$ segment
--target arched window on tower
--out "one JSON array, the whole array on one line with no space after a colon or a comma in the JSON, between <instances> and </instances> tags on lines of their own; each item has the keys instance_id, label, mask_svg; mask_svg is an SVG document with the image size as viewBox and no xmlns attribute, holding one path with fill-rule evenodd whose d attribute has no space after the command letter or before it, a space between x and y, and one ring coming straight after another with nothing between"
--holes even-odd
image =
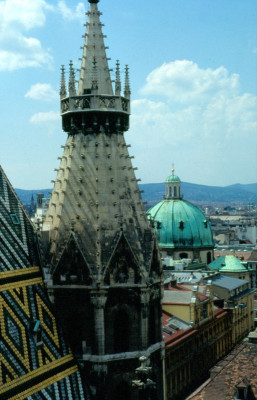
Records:
<instances>
[{"instance_id":1,"label":"arched window on tower","mask_svg":"<svg viewBox=\"0 0 257 400\"><path fill-rule=\"evenodd\" d=\"M174 197L177 197L177 188L178 187L174 186Z\"/></svg>"},{"instance_id":2,"label":"arched window on tower","mask_svg":"<svg viewBox=\"0 0 257 400\"><path fill-rule=\"evenodd\" d=\"M207 254L207 264L208 264L212 262L212 258L210 250Z\"/></svg>"},{"instance_id":3,"label":"arched window on tower","mask_svg":"<svg viewBox=\"0 0 257 400\"><path fill-rule=\"evenodd\" d=\"M169 197L172 197L172 187L169 187Z\"/></svg>"},{"instance_id":4,"label":"arched window on tower","mask_svg":"<svg viewBox=\"0 0 257 400\"><path fill-rule=\"evenodd\" d=\"M118 353L125 352L129 351L130 342L129 338L130 334L130 325L129 321L130 321L128 313L122 309L123 310L118 310L115 315L113 324L114 342L114 349L115 353Z\"/></svg>"}]
</instances>

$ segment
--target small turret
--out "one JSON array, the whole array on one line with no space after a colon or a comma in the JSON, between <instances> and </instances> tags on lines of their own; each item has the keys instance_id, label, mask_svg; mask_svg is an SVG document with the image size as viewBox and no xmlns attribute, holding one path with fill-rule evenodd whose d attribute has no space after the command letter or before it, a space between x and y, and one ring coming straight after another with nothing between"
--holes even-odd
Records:
<instances>
[{"instance_id":1,"label":"small turret","mask_svg":"<svg viewBox=\"0 0 257 400\"><path fill-rule=\"evenodd\" d=\"M72 61L70 61L70 67L69 84L69 94L70 96L74 96L76 95L75 78L75 72L74 70Z\"/></svg>"},{"instance_id":2,"label":"small turret","mask_svg":"<svg viewBox=\"0 0 257 400\"><path fill-rule=\"evenodd\" d=\"M128 65L126 65L125 70L125 79L124 96L128 99L130 99L131 92L130 88L129 75L129 69Z\"/></svg>"},{"instance_id":3,"label":"small turret","mask_svg":"<svg viewBox=\"0 0 257 400\"><path fill-rule=\"evenodd\" d=\"M60 96L62 100L64 98L67 97L66 83L65 80L65 68L63 64L61 67L61 79Z\"/></svg>"},{"instance_id":4,"label":"small turret","mask_svg":"<svg viewBox=\"0 0 257 400\"><path fill-rule=\"evenodd\" d=\"M120 96L121 92L121 88L120 71L120 65L119 60L117 60L116 65L116 72L115 89L115 94L116 96Z\"/></svg>"}]
</instances>

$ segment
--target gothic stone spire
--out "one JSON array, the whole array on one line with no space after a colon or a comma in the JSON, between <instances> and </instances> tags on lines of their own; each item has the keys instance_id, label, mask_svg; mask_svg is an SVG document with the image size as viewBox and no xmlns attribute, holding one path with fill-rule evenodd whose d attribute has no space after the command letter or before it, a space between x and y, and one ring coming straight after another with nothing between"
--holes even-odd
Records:
<instances>
[{"instance_id":1,"label":"gothic stone spire","mask_svg":"<svg viewBox=\"0 0 257 400\"><path fill-rule=\"evenodd\" d=\"M130 90L128 70L126 66L124 96L120 92L120 69L117 63L115 93L112 88L97 6L97 1L91 0L79 83L77 93L61 99L63 128L69 135L63 151L43 229L43 236L48 240L50 273L48 283L49 290L54 292L55 302L66 335L70 340L71 346L84 364L85 375L92 375L92 386L95 385L97 399L105 400L122 397L113 393L120 384L118 376L129 370L132 378L137 362L138 352L147 352L160 361L153 370L161 372L161 362L160 351L162 344L160 324L161 314L161 280L162 270L154 230L149 226L130 155L124 137L124 132L128 129L129 119ZM158 387L157 400L161 399L161 392ZM70 79L73 81L73 70ZM105 381L107 387L102 387Z\"/></svg>"}]
</instances>

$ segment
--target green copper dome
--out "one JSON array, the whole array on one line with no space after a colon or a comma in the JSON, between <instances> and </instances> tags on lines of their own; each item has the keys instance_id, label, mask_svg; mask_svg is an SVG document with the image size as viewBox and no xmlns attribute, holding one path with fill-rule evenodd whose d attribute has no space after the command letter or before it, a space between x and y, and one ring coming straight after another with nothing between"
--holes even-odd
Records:
<instances>
[{"instance_id":1,"label":"green copper dome","mask_svg":"<svg viewBox=\"0 0 257 400\"><path fill-rule=\"evenodd\" d=\"M176 182L180 183L181 182L180 178L176 175L171 174L173 175L168 176L165 182L167 183L170 182Z\"/></svg>"},{"instance_id":2,"label":"green copper dome","mask_svg":"<svg viewBox=\"0 0 257 400\"><path fill-rule=\"evenodd\" d=\"M247 270L237 257L233 255L223 255L212 261L209 265L209 266L212 270L224 272L243 272L247 271Z\"/></svg>"},{"instance_id":3,"label":"green copper dome","mask_svg":"<svg viewBox=\"0 0 257 400\"><path fill-rule=\"evenodd\" d=\"M164 199L148 210L148 215L149 219L154 220L154 224L158 238L159 245L160 247L175 248L185 248L214 247L212 232L209 221L208 221L203 213L195 206L189 202L181 199Z\"/></svg>"}]
</instances>

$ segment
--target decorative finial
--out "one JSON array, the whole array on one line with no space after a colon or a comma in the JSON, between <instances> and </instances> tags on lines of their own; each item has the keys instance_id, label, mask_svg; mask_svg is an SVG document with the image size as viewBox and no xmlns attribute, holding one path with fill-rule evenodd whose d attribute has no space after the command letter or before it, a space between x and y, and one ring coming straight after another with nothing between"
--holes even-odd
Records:
<instances>
[{"instance_id":1,"label":"decorative finial","mask_svg":"<svg viewBox=\"0 0 257 400\"><path fill-rule=\"evenodd\" d=\"M75 80L75 72L73 67L73 63L74 62L70 61L70 67L69 84L69 95L72 96L76 95Z\"/></svg>"},{"instance_id":2,"label":"decorative finial","mask_svg":"<svg viewBox=\"0 0 257 400\"><path fill-rule=\"evenodd\" d=\"M61 82L60 93L61 99L66 97L67 95L66 87L65 76L65 68L63 64L61 67Z\"/></svg>"},{"instance_id":3,"label":"decorative finial","mask_svg":"<svg viewBox=\"0 0 257 400\"><path fill-rule=\"evenodd\" d=\"M125 67L125 81L124 96L129 99L131 94L130 88L129 75L129 68L127 64Z\"/></svg>"},{"instance_id":4,"label":"decorative finial","mask_svg":"<svg viewBox=\"0 0 257 400\"><path fill-rule=\"evenodd\" d=\"M117 60L116 65L116 72L115 89L115 94L116 96L120 96L121 90L120 72L120 65L119 60Z\"/></svg>"},{"instance_id":5,"label":"decorative finial","mask_svg":"<svg viewBox=\"0 0 257 400\"><path fill-rule=\"evenodd\" d=\"M172 163L172 176L174 176L174 171L175 171L174 167L174 163Z\"/></svg>"}]
</instances>

